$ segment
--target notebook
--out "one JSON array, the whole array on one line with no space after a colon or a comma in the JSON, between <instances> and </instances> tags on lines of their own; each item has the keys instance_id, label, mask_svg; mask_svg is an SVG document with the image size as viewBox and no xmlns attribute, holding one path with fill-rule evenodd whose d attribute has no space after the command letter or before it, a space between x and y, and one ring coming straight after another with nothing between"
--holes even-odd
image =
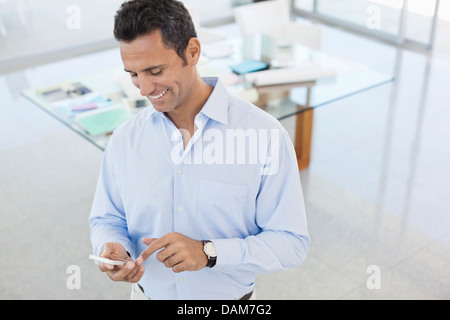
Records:
<instances>
[{"instance_id":1,"label":"notebook","mask_svg":"<svg viewBox=\"0 0 450 320\"><path fill-rule=\"evenodd\" d=\"M109 107L86 112L80 114L75 117L75 122L85 130L88 134L93 135L105 134L113 132L115 129L128 120L132 117L131 112L127 108L122 105L118 105Z\"/></svg>"}]
</instances>

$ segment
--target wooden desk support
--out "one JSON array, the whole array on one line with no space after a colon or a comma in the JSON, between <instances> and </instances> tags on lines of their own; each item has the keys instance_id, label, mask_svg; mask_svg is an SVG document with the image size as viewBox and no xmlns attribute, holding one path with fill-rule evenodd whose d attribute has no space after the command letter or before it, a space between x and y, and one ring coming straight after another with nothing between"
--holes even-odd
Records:
<instances>
[{"instance_id":1,"label":"wooden desk support","mask_svg":"<svg viewBox=\"0 0 450 320\"><path fill-rule=\"evenodd\" d=\"M295 145L295 150L296 152L299 170L305 169L309 167L311 155L312 128L313 124L313 109L309 109L297 115L296 120ZM310 108L311 94L311 86L307 86L307 90L306 105L303 107Z\"/></svg>"},{"instance_id":2,"label":"wooden desk support","mask_svg":"<svg viewBox=\"0 0 450 320\"><path fill-rule=\"evenodd\" d=\"M296 120L295 145L295 149L297 156L299 170L301 170L309 167L311 151L312 128L313 122L313 109L311 109L300 113L296 116Z\"/></svg>"},{"instance_id":3,"label":"wooden desk support","mask_svg":"<svg viewBox=\"0 0 450 320\"><path fill-rule=\"evenodd\" d=\"M296 115L296 119L295 140L294 144L299 168L301 170L308 168L310 163L313 120L313 109L311 109L301 112ZM257 88L259 96L257 102L255 102L256 105L262 107L266 106L269 101L282 98L288 97L291 89L298 86L298 84L288 84L285 85L261 87ZM314 80L313 82L309 82L302 84L307 88L306 105L296 105L300 108L306 109L310 107L311 91L311 87L315 84Z\"/></svg>"}]
</instances>

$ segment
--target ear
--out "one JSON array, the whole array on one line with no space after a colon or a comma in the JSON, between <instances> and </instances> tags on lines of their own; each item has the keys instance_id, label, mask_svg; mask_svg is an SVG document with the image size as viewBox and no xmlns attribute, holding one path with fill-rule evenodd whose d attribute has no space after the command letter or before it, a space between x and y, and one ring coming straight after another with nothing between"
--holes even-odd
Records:
<instances>
[{"instance_id":1,"label":"ear","mask_svg":"<svg viewBox=\"0 0 450 320\"><path fill-rule=\"evenodd\" d=\"M192 66L198 65L197 64L201 55L201 46L200 42L198 38L192 37L194 38L191 38L186 49L186 59L188 63Z\"/></svg>"}]
</instances>

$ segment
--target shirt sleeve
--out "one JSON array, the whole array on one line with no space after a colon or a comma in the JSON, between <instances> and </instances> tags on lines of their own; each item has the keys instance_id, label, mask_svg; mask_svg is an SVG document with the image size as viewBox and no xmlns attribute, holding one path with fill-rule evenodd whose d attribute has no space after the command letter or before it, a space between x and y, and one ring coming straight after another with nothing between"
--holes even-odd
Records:
<instances>
[{"instance_id":1,"label":"shirt sleeve","mask_svg":"<svg viewBox=\"0 0 450 320\"><path fill-rule=\"evenodd\" d=\"M261 184L256 200L256 221L261 230L259 234L250 236L244 239L212 239L216 249L217 257L216 267L220 270L231 273L238 270L260 273L271 273L276 271L289 269L298 265L305 260L310 244L310 238L308 233L305 209L296 154L289 136L284 129L280 129L277 139L272 135L266 163L262 171Z\"/></svg>"},{"instance_id":2,"label":"shirt sleeve","mask_svg":"<svg viewBox=\"0 0 450 320\"><path fill-rule=\"evenodd\" d=\"M91 231L91 240L94 254L99 255L104 244L108 242L121 243L128 252L134 252L132 244L129 238L126 218L124 208L120 194L118 190L118 185L114 173L114 169L111 161L113 150L111 139L104 153L99 177L89 219Z\"/></svg>"}]
</instances>

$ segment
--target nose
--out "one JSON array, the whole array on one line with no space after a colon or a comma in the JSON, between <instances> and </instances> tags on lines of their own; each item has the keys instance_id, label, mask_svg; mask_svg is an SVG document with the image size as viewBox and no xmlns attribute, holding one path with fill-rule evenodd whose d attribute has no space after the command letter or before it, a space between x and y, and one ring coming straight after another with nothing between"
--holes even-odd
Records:
<instances>
[{"instance_id":1,"label":"nose","mask_svg":"<svg viewBox=\"0 0 450 320\"><path fill-rule=\"evenodd\" d=\"M147 96L154 92L156 85L153 80L149 77L144 76L146 75L140 75L138 81L138 87L142 96Z\"/></svg>"}]
</instances>

